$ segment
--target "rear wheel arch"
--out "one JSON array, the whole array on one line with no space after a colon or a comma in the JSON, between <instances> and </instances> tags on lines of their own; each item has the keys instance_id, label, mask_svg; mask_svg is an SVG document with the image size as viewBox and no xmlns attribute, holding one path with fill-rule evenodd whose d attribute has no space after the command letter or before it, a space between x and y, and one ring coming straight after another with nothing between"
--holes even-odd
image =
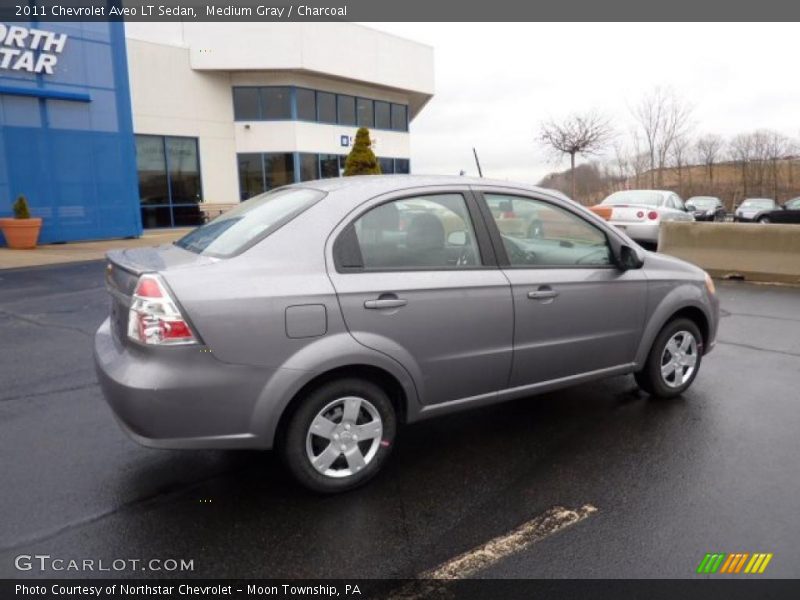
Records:
<instances>
[{"instance_id":1,"label":"rear wheel arch","mask_svg":"<svg viewBox=\"0 0 800 600\"><path fill-rule=\"evenodd\" d=\"M274 445L280 445L286 432L287 425L295 411L299 408L304 398L327 383L343 379L359 379L367 381L379 387L388 395L396 414L398 423L405 423L408 412L408 395L402 383L391 373L383 368L367 364L351 364L330 369L317 375L303 385L292 397L282 411L275 428L275 436Z\"/></svg>"}]
</instances>

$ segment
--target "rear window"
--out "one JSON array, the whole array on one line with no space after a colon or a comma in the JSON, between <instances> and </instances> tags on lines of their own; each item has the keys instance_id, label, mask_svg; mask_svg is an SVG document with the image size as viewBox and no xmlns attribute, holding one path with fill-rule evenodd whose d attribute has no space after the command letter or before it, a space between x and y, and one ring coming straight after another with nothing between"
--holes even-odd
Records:
<instances>
[{"instance_id":1,"label":"rear window","mask_svg":"<svg viewBox=\"0 0 800 600\"><path fill-rule=\"evenodd\" d=\"M711 207L716 205L718 201L717 198L711 197L694 197L687 200L686 204L691 204L698 207Z\"/></svg>"},{"instance_id":2,"label":"rear window","mask_svg":"<svg viewBox=\"0 0 800 600\"><path fill-rule=\"evenodd\" d=\"M770 199L747 199L742 203L742 207L766 208L770 208L775 205L774 201Z\"/></svg>"},{"instance_id":3,"label":"rear window","mask_svg":"<svg viewBox=\"0 0 800 600\"><path fill-rule=\"evenodd\" d=\"M635 191L623 191L612 194L602 201L602 205L617 205L632 204L652 206L656 207L663 204L663 195L656 192L646 191Z\"/></svg>"},{"instance_id":4,"label":"rear window","mask_svg":"<svg viewBox=\"0 0 800 600\"><path fill-rule=\"evenodd\" d=\"M286 188L265 193L252 198L210 222L198 228L176 241L175 245L197 254L225 258L242 252L270 234L323 198L326 194L318 190L303 188Z\"/></svg>"}]
</instances>

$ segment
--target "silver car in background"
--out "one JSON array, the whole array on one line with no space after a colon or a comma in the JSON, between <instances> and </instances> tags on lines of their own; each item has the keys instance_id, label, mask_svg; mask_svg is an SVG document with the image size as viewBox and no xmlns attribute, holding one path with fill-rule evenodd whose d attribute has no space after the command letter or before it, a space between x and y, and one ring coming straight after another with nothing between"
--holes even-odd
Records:
<instances>
[{"instance_id":1,"label":"silver car in background","mask_svg":"<svg viewBox=\"0 0 800 600\"><path fill-rule=\"evenodd\" d=\"M360 485L376 474L391 453L399 424L632 372L640 386L653 396L668 398L682 394L696 378L703 357L715 344L719 306L713 283L704 271L680 260L644 251L622 232L559 193L528 186L456 177L372 176L315 181L289 186L255 197L169 246L109 252L106 279L112 302L111 314L95 334L95 364L104 394L122 428L137 442L156 448L278 448L294 478L312 490L334 493Z\"/></svg>"},{"instance_id":2,"label":"silver car in background","mask_svg":"<svg viewBox=\"0 0 800 600\"><path fill-rule=\"evenodd\" d=\"M734 222L741 222L770 223L770 212L781 208L775 200L768 198L747 198L741 204L737 206L734 212Z\"/></svg>"},{"instance_id":3,"label":"silver car in background","mask_svg":"<svg viewBox=\"0 0 800 600\"><path fill-rule=\"evenodd\" d=\"M695 217L687 211L681 198L675 192L658 190L627 190L612 193L600 203L600 207L611 207L611 212L607 219L611 224L626 232L631 238L637 241L655 245L658 241L660 224L665 221L693 221Z\"/></svg>"}]
</instances>

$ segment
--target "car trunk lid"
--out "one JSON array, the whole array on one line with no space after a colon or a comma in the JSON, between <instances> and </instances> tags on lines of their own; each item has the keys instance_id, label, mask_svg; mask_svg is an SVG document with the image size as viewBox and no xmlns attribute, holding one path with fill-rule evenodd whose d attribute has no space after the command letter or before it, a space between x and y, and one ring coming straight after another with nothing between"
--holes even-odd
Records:
<instances>
[{"instance_id":1,"label":"car trunk lid","mask_svg":"<svg viewBox=\"0 0 800 600\"><path fill-rule=\"evenodd\" d=\"M614 205L612 208L611 214L608 220L619 222L642 222L646 221L648 212L653 211L653 207L641 205Z\"/></svg>"}]
</instances>

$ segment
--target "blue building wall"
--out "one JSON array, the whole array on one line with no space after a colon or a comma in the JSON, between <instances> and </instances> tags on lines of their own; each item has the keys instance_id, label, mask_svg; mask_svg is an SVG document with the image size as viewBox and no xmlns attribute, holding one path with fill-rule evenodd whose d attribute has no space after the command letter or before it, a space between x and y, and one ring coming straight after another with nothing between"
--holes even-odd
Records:
<instances>
[{"instance_id":1,"label":"blue building wall","mask_svg":"<svg viewBox=\"0 0 800 600\"><path fill-rule=\"evenodd\" d=\"M0 68L0 217L11 216L13 200L22 193L28 198L32 214L44 218L40 243L138 236L142 231L124 30L123 23L6 23L7 27L17 25L67 34L67 40L52 74L39 74Z\"/></svg>"}]
</instances>

